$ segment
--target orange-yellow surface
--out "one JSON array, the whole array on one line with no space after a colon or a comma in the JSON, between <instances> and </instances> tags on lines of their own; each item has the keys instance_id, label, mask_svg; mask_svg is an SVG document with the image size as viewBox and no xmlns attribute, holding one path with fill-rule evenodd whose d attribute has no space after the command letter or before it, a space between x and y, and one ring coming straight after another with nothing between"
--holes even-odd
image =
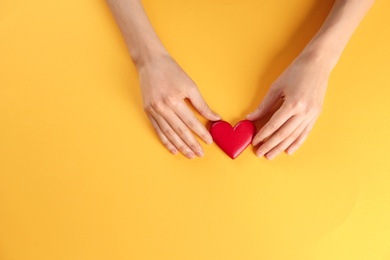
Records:
<instances>
[{"instance_id":1,"label":"orange-yellow surface","mask_svg":"<svg viewBox=\"0 0 390 260\"><path fill-rule=\"evenodd\" d=\"M0 260L7 260L220 260L390 260L390 122L389 118L390 74L390 1L378 0L353 36L331 76L323 112L305 144L291 157L284 154L271 161L257 158L250 148L234 161L227 157L216 145L204 146L205 158L192 160L169 154L161 144L143 112L137 75L118 29L104 1L2 0L0 4ZM333 1L303 0L281 1L261 0L144 0L144 4L152 22L166 47L197 84L209 105L234 125L259 104L271 83L296 56L317 30L329 11Z\"/></svg>"}]
</instances>

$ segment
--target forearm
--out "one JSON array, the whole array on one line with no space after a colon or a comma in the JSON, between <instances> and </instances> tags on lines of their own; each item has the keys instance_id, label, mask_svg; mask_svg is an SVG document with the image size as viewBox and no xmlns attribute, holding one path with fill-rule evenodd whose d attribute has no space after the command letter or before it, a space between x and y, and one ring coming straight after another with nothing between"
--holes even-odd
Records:
<instances>
[{"instance_id":1,"label":"forearm","mask_svg":"<svg viewBox=\"0 0 390 260\"><path fill-rule=\"evenodd\" d=\"M153 28L146 14L142 5L141 0L106 0L107 3L121 31L132 59L136 67L139 68L149 61L157 57L168 54Z\"/></svg>"},{"instance_id":2,"label":"forearm","mask_svg":"<svg viewBox=\"0 0 390 260\"><path fill-rule=\"evenodd\" d=\"M336 0L328 16L322 26L302 52L300 56L305 56L315 60L317 64L329 72L334 68L350 38L361 21L374 2L374 0Z\"/></svg>"}]
</instances>

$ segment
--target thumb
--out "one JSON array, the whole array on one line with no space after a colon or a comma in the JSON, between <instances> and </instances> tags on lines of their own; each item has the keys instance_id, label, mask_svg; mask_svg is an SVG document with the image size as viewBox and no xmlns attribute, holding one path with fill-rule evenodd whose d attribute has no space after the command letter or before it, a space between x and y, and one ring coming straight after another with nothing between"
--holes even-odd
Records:
<instances>
[{"instance_id":1,"label":"thumb","mask_svg":"<svg viewBox=\"0 0 390 260\"><path fill-rule=\"evenodd\" d=\"M272 88L267 92L267 93L263 100L257 108L253 112L246 116L246 119L251 120L255 120L260 118L266 115L272 107L276 104L280 97L280 94Z\"/></svg>"},{"instance_id":2,"label":"thumb","mask_svg":"<svg viewBox=\"0 0 390 260\"><path fill-rule=\"evenodd\" d=\"M220 117L217 113L213 112L204 100L197 88L196 90L191 93L191 94L188 98L191 102L192 104L199 113L200 114L205 118L211 121L216 121L221 120L221 115Z\"/></svg>"}]
</instances>

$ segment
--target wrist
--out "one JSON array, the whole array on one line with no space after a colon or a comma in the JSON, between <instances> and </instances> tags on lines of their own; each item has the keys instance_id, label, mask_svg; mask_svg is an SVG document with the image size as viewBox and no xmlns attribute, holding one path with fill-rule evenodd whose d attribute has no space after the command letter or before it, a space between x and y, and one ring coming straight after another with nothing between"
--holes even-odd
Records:
<instances>
[{"instance_id":1,"label":"wrist","mask_svg":"<svg viewBox=\"0 0 390 260\"><path fill-rule=\"evenodd\" d=\"M162 45L152 44L154 45L139 45L143 47L139 48L132 48L130 51L130 55L133 62L138 71L140 70L149 64L154 62L155 61L165 57L170 56L168 52L166 50Z\"/></svg>"},{"instance_id":2,"label":"wrist","mask_svg":"<svg viewBox=\"0 0 390 260\"><path fill-rule=\"evenodd\" d=\"M307 45L297 58L298 60L302 60L321 69L323 71L330 74L333 69L336 65L341 55L341 51L332 47L331 45L322 44L314 42Z\"/></svg>"}]
</instances>

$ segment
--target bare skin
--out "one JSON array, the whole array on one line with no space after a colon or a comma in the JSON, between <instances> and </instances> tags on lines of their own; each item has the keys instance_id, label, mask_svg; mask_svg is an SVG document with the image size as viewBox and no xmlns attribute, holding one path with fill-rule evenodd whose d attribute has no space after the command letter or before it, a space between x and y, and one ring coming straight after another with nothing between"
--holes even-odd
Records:
<instances>
[{"instance_id":1,"label":"bare skin","mask_svg":"<svg viewBox=\"0 0 390 260\"><path fill-rule=\"evenodd\" d=\"M256 110L247 116L248 120L257 120L265 116L278 101L282 100L282 104L269 120L258 132L254 138L252 144L258 147L256 152L257 156L272 159L284 151L291 154L301 146L312 129L321 112L330 74L335 66L351 36L375 0L336 0L332 9L318 32L298 56L271 86L267 94ZM198 120L185 101L190 100L195 109L205 118L212 121L221 119L219 115L212 111L202 97L196 85L180 66L169 54L162 44L154 30L142 6L141 0L106 0L120 28L133 61L139 73L144 109L156 132L162 142L169 151L175 154L179 151L184 154L187 158L202 157L204 153L202 147L195 137L194 133L200 137L206 144L212 143L212 137L202 123Z\"/></svg>"}]
</instances>

